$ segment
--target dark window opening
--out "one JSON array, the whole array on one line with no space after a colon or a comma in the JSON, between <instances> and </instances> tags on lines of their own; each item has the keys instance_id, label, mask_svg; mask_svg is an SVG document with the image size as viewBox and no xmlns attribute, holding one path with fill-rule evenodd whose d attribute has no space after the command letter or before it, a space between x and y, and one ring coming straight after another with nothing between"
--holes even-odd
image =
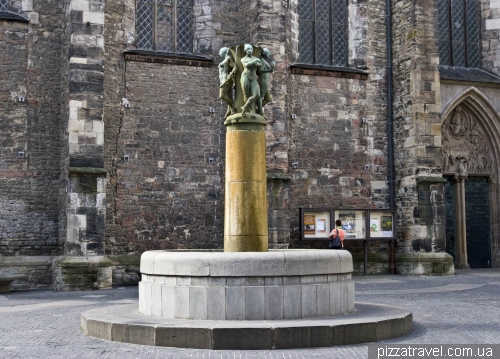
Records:
<instances>
[{"instance_id":1,"label":"dark window opening","mask_svg":"<svg viewBox=\"0 0 500 359\"><path fill-rule=\"evenodd\" d=\"M480 36L481 25L480 10L480 4L478 0L437 0L437 12L439 39L439 47L440 65L457 67L476 68L480 68L480 47L481 43Z\"/></svg>"},{"instance_id":2,"label":"dark window opening","mask_svg":"<svg viewBox=\"0 0 500 359\"><path fill-rule=\"evenodd\" d=\"M22 12L22 8L21 3L20 1L8 0L0 0L0 11L9 11L13 12L18 13Z\"/></svg>"},{"instance_id":3,"label":"dark window opening","mask_svg":"<svg viewBox=\"0 0 500 359\"><path fill-rule=\"evenodd\" d=\"M192 53L193 40L192 21L192 0L137 0L136 9L136 22L137 44L138 49L150 50L166 52L173 52Z\"/></svg>"},{"instance_id":4,"label":"dark window opening","mask_svg":"<svg viewBox=\"0 0 500 359\"><path fill-rule=\"evenodd\" d=\"M302 63L333 66L347 66L348 57L347 54L347 47L348 43L347 38L347 4L346 0L299 0L298 12L299 18L299 56L298 61Z\"/></svg>"}]
</instances>

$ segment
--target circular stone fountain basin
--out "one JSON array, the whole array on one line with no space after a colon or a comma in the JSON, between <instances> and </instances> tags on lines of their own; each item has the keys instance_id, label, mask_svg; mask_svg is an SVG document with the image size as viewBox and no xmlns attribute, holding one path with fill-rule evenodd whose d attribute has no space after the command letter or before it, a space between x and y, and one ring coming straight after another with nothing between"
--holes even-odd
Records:
<instances>
[{"instance_id":1,"label":"circular stone fountain basin","mask_svg":"<svg viewBox=\"0 0 500 359\"><path fill-rule=\"evenodd\" d=\"M354 284L351 277L353 269L351 255L348 251L338 250L271 250L267 252L230 252L193 250L189 251L176 250L172 251L148 251L141 256L141 266L142 280L139 284L139 313L146 315L171 319L214 320L272 320L318 318L336 316L354 312Z\"/></svg>"},{"instance_id":2,"label":"circular stone fountain basin","mask_svg":"<svg viewBox=\"0 0 500 359\"><path fill-rule=\"evenodd\" d=\"M139 286L139 311L136 303L94 309L81 314L82 328L87 335L112 341L171 347L231 350L244 350L322 347L380 341L408 334L412 328L412 313L404 309L369 303L353 303L352 258L349 252L332 250L274 250L264 253L247 252L225 253L218 251L177 251L150 251L143 254L141 262L142 281Z\"/></svg>"}]
</instances>

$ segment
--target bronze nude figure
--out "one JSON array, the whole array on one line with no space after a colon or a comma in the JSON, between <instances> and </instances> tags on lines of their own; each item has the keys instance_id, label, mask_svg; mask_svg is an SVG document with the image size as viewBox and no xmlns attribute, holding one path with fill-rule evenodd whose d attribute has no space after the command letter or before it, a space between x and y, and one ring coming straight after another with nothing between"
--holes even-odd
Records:
<instances>
[{"instance_id":1,"label":"bronze nude figure","mask_svg":"<svg viewBox=\"0 0 500 359\"><path fill-rule=\"evenodd\" d=\"M269 90L270 86L270 78L273 71L276 65L276 63L272 60L270 64L265 60L271 58L271 53L269 49L263 48L261 55L262 67L258 71L259 78L258 81L260 85L260 90L262 105L263 106L272 101L272 97Z\"/></svg>"},{"instance_id":2,"label":"bronze nude figure","mask_svg":"<svg viewBox=\"0 0 500 359\"><path fill-rule=\"evenodd\" d=\"M233 61L230 56L229 49L226 47L221 48L219 53L224 59L219 65L220 92L219 95L224 102L228 104L228 109L225 115L225 118L232 114L234 114L236 110L234 106L234 102L232 96L232 89L236 68Z\"/></svg>"},{"instance_id":3,"label":"bronze nude figure","mask_svg":"<svg viewBox=\"0 0 500 359\"><path fill-rule=\"evenodd\" d=\"M263 116L261 93L260 92L260 86L257 80L257 70L263 66L262 61L257 57L253 56L253 47L249 44L245 44L244 49L246 56L241 59L241 62L244 68L240 82L242 90L244 94L244 99L245 103L242 107L242 117L245 117L247 112L252 104L255 103L256 113ZM253 113L251 117L255 117Z\"/></svg>"}]
</instances>

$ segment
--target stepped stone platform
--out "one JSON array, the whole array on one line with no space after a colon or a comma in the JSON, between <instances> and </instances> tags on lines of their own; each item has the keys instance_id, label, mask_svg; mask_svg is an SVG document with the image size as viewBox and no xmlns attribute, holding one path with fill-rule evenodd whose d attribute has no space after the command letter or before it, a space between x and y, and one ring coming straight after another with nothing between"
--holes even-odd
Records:
<instances>
[{"instance_id":1,"label":"stepped stone platform","mask_svg":"<svg viewBox=\"0 0 500 359\"><path fill-rule=\"evenodd\" d=\"M355 312L340 316L308 319L278 320L248 320L244 321L172 319L141 315L138 309L138 303L93 309L82 314L81 321L83 330L89 336L113 341L155 346L202 349L229 350L265 350L295 348L326 347L379 341L402 336L408 334L412 328L412 313L400 308L383 305L364 303L355 303Z\"/></svg>"},{"instance_id":2,"label":"stepped stone platform","mask_svg":"<svg viewBox=\"0 0 500 359\"><path fill-rule=\"evenodd\" d=\"M147 251L141 257L142 280L139 284L139 300L137 304L95 309L82 314L82 327L87 335L114 341L148 345L186 348L242 350L320 347L378 341L407 334L412 328L412 312L392 307L354 302L354 284L352 280L352 256L348 251L324 250L272 250L268 252L235 252L174 250L176 251Z\"/></svg>"}]
</instances>

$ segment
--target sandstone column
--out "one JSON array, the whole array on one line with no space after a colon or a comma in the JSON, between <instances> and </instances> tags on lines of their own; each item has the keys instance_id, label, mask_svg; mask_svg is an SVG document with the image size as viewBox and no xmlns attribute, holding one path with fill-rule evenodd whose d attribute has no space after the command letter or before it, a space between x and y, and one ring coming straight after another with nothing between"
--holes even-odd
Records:
<instances>
[{"instance_id":1,"label":"sandstone column","mask_svg":"<svg viewBox=\"0 0 500 359\"><path fill-rule=\"evenodd\" d=\"M221 95L228 104L229 108L225 122L227 132L226 137L225 211L224 224L224 252L264 252L268 250L267 184L266 173L266 140L265 131L266 119L260 105L261 90L267 88L261 84L273 70L274 65L268 64L270 54L267 50L248 45L221 49L221 54L225 59L220 65ZM231 95L234 87L234 99Z\"/></svg>"},{"instance_id":2,"label":"sandstone column","mask_svg":"<svg viewBox=\"0 0 500 359\"><path fill-rule=\"evenodd\" d=\"M244 123L227 124L226 147L225 210L224 245L224 251L229 252L255 251L259 252L267 251L268 247L267 199L266 162L266 141L264 129L265 125L261 123L243 122Z\"/></svg>"},{"instance_id":3,"label":"sandstone column","mask_svg":"<svg viewBox=\"0 0 500 359\"><path fill-rule=\"evenodd\" d=\"M456 202L455 215L455 225L456 247L456 257L455 262L456 268L461 269L470 269L468 262L467 255L466 228L466 219L465 196L465 176L456 176L455 193Z\"/></svg>"}]
</instances>

